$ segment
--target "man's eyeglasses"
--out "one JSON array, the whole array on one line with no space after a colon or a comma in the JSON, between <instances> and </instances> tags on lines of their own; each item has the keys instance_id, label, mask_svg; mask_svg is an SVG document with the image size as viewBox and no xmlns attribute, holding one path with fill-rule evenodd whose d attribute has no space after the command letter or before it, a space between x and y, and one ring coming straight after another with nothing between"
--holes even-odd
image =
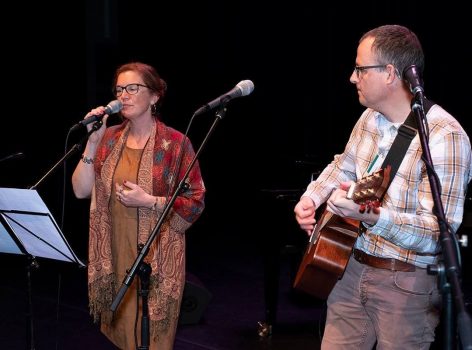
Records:
<instances>
[{"instance_id":1,"label":"man's eyeglasses","mask_svg":"<svg viewBox=\"0 0 472 350\"><path fill-rule=\"evenodd\" d=\"M134 84L129 84L125 86L121 86L117 85L114 89L113 94L117 97L121 96L124 90L126 90L127 93L131 95L137 94L139 91L139 87L143 87L150 88L147 86L142 84L136 83L132 83Z\"/></svg>"},{"instance_id":2,"label":"man's eyeglasses","mask_svg":"<svg viewBox=\"0 0 472 350\"><path fill-rule=\"evenodd\" d=\"M364 70L376 68L384 68L388 65L383 64L385 65L377 65L359 66L355 66L354 68L355 73L356 71L357 78L359 78L361 74Z\"/></svg>"}]
</instances>

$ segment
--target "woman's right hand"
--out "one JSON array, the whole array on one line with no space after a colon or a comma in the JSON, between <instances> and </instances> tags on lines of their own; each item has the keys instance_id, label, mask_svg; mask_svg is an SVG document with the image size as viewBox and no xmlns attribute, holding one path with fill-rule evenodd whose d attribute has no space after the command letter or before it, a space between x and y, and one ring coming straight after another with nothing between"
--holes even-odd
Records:
<instances>
[{"instance_id":1,"label":"woman's right hand","mask_svg":"<svg viewBox=\"0 0 472 350\"><path fill-rule=\"evenodd\" d=\"M101 127L90 135L87 142L97 145L101 140L102 139L105 132L106 127L106 123L109 115L108 114L104 114L105 112L105 106L101 106L91 110L90 112L85 115L84 119L88 118L92 116L97 115L95 116L103 115L102 122L103 123ZM91 124L87 124L87 130L89 133L95 123L89 123Z\"/></svg>"}]
</instances>

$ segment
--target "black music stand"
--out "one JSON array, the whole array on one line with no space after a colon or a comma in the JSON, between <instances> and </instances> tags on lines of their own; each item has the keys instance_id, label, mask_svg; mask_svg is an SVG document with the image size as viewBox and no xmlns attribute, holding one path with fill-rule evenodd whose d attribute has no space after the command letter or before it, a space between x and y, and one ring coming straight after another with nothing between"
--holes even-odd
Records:
<instances>
[{"instance_id":1,"label":"black music stand","mask_svg":"<svg viewBox=\"0 0 472 350\"><path fill-rule=\"evenodd\" d=\"M34 337L32 317L31 276L31 268L39 266L34 258L38 257L75 263L82 267L86 267L75 255L50 212L36 190L28 189L0 188L0 253L24 255L28 258L27 270L28 294L28 330L27 334L28 344L28 349L34 350Z\"/></svg>"}]
</instances>

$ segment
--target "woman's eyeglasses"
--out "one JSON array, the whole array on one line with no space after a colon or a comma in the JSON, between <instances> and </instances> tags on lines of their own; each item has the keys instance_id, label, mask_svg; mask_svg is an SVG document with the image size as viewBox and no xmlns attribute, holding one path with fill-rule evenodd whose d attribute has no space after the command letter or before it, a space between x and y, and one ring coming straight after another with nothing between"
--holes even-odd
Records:
<instances>
[{"instance_id":1,"label":"woman's eyeglasses","mask_svg":"<svg viewBox=\"0 0 472 350\"><path fill-rule=\"evenodd\" d=\"M139 91L139 87L143 87L150 88L147 86L142 84L136 83L132 83L134 84L129 84L125 86L121 86L117 85L114 89L113 92L116 97L118 97L122 95L123 91L126 91L128 94L133 95L137 94Z\"/></svg>"}]
</instances>

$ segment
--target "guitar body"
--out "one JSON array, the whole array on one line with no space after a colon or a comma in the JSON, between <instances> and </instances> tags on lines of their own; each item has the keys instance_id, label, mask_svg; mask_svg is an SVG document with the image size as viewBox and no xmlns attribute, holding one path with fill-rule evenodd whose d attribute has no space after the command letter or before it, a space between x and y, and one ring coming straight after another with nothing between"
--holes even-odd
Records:
<instances>
[{"instance_id":1,"label":"guitar body","mask_svg":"<svg viewBox=\"0 0 472 350\"><path fill-rule=\"evenodd\" d=\"M354 244L358 236L359 221L347 218L340 217L325 210L316 225L294 281L295 288L322 299L326 299L336 283L342 276L349 260ZM360 212L372 210L375 212L379 210L380 202L388 187L391 167L388 167L364 178L351 186L346 197L360 205Z\"/></svg>"},{"instance_id":2,"label":"guitar body","mask_svg":"<svg viewBox=\"0 0 472 350\"><path fill-rule=\"evenodd\" d=\"M340 217L329 212L325 211L311 239L301 263L294 282L294 288L295 288L322 299L326 299L336 283L342 276L346 267L355 242L357 238L358 221Z\"/></svg>"}]
</instances>

